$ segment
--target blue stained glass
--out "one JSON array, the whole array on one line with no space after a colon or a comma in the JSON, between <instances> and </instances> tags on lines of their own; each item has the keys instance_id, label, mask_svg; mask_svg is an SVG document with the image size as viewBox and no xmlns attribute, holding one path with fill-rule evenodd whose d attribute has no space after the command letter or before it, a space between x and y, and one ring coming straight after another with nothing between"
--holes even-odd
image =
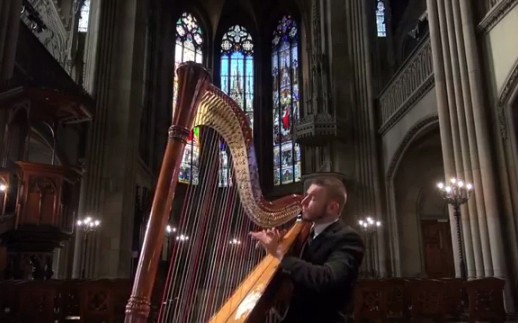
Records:
<instances>
[{"instance_id":1,"label":"blue stained glass","mask_svg":"<svg viewBox=\"0 0 518 323\"><path fill-rule=\"evenodd\" d=\"M228 73L229 69L228 58L225 56L223 56L221 60L221 87L223 91L223 92L228 93L229 91L228 85L229 81L228 82L229 77Z\"/></svg>"},{"instance_id":2,"label":"blue stained glass","mask_svg":"<svg viewBox=\"0 0 518 323\"><path fill-rule=\"evenodd\" d=\"M254 45L251 36L245 28L238 25L236 25L229 28L227 32L223 35L221 45L221 70L220 77L221 89L226 93L244 110L253 129L253 121L254 81L254 72L253 53ZM219 178L220 186L225 187L231 185L230 177L229 162L230 157L226 149L221 149Z\"/></svg>"},{"instance_id":3,"label":"blue stained glass","mask_svg":"<svg viewBox=\"0 0 518 323\"><path fill-rule=\"evenodd\" d=\"M300 156L300 146L293 141L293 122L299 118L300 109L299 86L299 80L300 76L298 55L299 45L299 37L297 25L293 19L289 16L284 16L279 22L276 29L273 34L272 45L272 76L273 82L272 87L273 91L272 95L273 111L273 149L274 185L281 185L300 181L301 177Z\"/></svg>"}]
</instances>

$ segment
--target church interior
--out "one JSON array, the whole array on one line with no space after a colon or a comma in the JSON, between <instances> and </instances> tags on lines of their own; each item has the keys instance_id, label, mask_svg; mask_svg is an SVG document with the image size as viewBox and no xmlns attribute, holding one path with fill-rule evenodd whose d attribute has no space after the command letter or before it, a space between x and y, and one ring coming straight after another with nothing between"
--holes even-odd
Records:
<instances>
[{"instance_id":1,"label":"church interior","mask_svg":"<svg viewBox=\"0 0 518 323\"><path fill-rule=\"evenodd\" d=\"M361 235L366 248L352 302L342 311L350 322L518 322L518 40L518 0L0 0L0 322L187 322L226 321L215 315L247 315L249 321L277 322L290 290L275 272L276 266L248 236L250 230L275 227L287 229L286 242L295 247L302 233L297 225L301 198L313 177L324 173L340 178L347 188L347 202L341 218Z\"/></svg>"}]
</instances>

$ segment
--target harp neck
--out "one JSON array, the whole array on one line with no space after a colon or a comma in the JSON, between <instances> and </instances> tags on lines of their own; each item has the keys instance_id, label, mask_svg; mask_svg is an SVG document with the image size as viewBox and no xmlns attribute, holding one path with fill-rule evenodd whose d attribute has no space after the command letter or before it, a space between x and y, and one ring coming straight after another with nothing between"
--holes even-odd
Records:
<instances>
[{"instance_id":1,"label":"harp neck","mask_svg":"<svg viewBox=\"0 0 518 323\"><path fill-rule=\"evenodd\" d=\"M251 129L246 115L237 103L215 86L209 85L200 103L194 124L210 127L217 131L223 138L229 147L234 165L235 177L241 202L247 214L253 222L262 227L273 227L281 225L293 219L301 212L301 204L302 196L293 194L274 201L267 201L262 194L259 182L258 170Z\"/></svg>"}]
</instances>

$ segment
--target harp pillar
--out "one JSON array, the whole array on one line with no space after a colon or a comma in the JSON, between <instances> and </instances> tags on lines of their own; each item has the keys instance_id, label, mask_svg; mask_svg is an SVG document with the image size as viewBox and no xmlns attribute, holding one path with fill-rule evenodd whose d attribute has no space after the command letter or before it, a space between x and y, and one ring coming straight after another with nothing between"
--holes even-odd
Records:
<instances>
[{"instance_id":1,"label":"harp pillar","mask_svg":"<svg viewBox=\"0 0 518 323\"><path fill-rule=\"evenodd\" d=\"M153 201L149 220L144 239L131 295L126 308L125 323L146 322L150 311L150 299L158 265L160 253L156 251L161 249L167 223L172 208L172 204L178 179L179 167L189 132L192 127L199 103L209 83L209 73L199 64L188 62L181 65L177 70L179 83L177 104L173 112L173 120L169 132L168 140Z\"/></svg>"}]
</instances>

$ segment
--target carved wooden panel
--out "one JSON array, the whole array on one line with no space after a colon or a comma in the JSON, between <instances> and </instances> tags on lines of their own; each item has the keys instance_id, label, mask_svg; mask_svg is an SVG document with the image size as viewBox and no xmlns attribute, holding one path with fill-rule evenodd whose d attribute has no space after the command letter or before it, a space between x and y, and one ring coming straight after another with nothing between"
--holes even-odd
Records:
<instances>
[{"instance_id":1,"label":"carved wooden panel","mask_svg":"<svg viewBox=\"0 0 518 323\"><path fill-rule=\"evenodd\" d=\"M437 280L412 280L408 285L407 291L410 295L410 313L413 318L434 318L438 319L443 318L446 312L444 302L444 283Z\"/></svg>"},{"instance_id":2,"label":"carved wooden panel","mask_svg":"<svg viewBox=\"0 0 518 323\"><path fill-rule=\"evenodd\" d=\"M358 284L355 289L354 298L354 317L355 321L359 321L362 319L381 319L386 317L387 305L387 295L384 282L379 280L363 280L358 282Z\"/></svg>"},{"instance_id":3,"label":"carved wooden panel","mask_svg":"<svg viewBox=\"0 0 518 323\"><path fill-rule=\"evenodd\" d=\"M490 277L486 278L468 281L465 284L468 295L469 303L469 321L472 322L483 320L492 320L500 322L503 322L505 318L505 311L503 303L503 292L505 281L501 279Z\"/></svg>"},{"instance_id":4,"label":"carved wooden panel","mask_svg":"<svg viewBox=\"0 0 518 323\"><path fill-rule=\"evenodd\" d=\"M22 162L18 162L20 169L20 175L22 182L22 188L18 199L19 203L18 226L23 225L47 225L57 227L61 227L62 207L61 208L62 200L61 196L65 177L65 169L59 166L55 166Z\"/></svg>"},{"instance_id":5,"label":"carved wooden panel","mask_svg":"<svg viewBox=\"0 0 518 323\"><path fill-rule=\"evenodd\" d=\"M18 294L18 316L19 322L53 322L56 317L55 311L58 307L59 295L58 282L27 281L20 286Z\"/></svg>"}]
</instances>

